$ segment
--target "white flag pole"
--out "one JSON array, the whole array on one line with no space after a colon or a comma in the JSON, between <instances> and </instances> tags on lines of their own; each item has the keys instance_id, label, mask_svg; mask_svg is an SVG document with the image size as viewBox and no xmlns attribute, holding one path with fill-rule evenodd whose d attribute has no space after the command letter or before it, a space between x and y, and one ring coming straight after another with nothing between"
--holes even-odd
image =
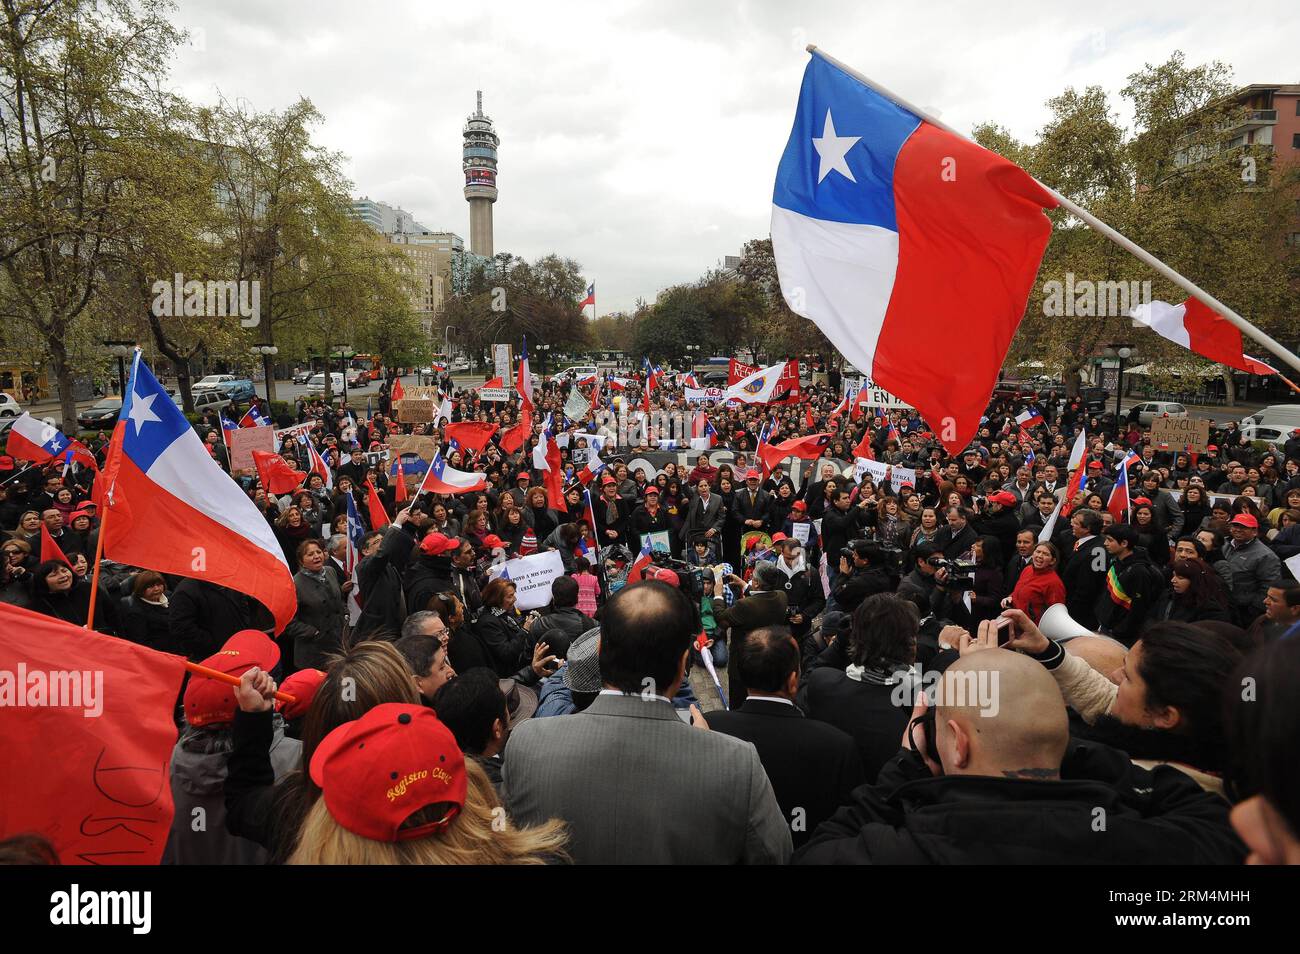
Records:
<instances>
[{"instance_id":1,"label":"white flag pole","mask_svg":"<svg viewBox=\"0 0 1300 954\"><path fill-rule=\"evenodd\" d=\"M1035 179L1062 207L1152 268L1162 276L1182 288L1209 308L1229 321L1291 367L1300 372L1300 358L1275 340L1190 280L1084 209L1045 184ZM969 137L813 45L809 44L806 50L833 65L896 104L931 124L969 141Z\"/></svg>"}]
</instances>

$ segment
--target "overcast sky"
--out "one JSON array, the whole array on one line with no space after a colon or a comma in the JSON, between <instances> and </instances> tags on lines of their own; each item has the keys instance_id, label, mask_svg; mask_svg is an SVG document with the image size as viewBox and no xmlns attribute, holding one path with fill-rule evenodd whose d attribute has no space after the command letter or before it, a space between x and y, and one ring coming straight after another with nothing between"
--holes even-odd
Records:
<instances>
[{"instance_id":1,"label":"overcast sky","mask_svg":"<svg viewBox=\"0 0 1300 954\"><path fill-rule=\"evenodd\" d=\"M693 0L449 3L444 0L179 0L176 20L196 35L172 66L176 88L197 102L241 97L258 109L280 109L305 95L326 118L317 138L345 155L355 193L404 207L427 226L468 236L468 207L462 196L461 131L479 88L501 138L495 248L531 259L552 252L575 258L596 286L599 313L625 309L675 283L694 280L748 240L768 233L774 173L790 130L808 43L814 43L964 132L980 121L996 121L1030 140L1048 116L1043 103L1069 86L1103 85L1115 102L1128 74L1181 48L1193 64L1220 58L1234 68L1237 82L1299 83L1300 8L1276 3L1254 22L1222 4L1196 0L1173 3L1116 2L870 3L852 0L810 3Z\"/></svg>"}]
</instances>

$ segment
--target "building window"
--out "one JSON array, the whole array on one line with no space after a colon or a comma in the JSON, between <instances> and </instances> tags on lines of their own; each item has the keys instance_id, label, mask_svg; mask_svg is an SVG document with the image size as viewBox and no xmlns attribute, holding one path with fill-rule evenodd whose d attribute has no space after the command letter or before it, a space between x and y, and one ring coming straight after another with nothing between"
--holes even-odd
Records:
<instances>
[{"instance_id":1,"label":"building window","mask_svg":"<svg viewBox=\"0 0 1300 954\"><path fill-rule=\"evenodd\" d=\"M1293 133L1293 138L1292 149L1300 149L1300 133Z\"/></svg>"}]
</instances>

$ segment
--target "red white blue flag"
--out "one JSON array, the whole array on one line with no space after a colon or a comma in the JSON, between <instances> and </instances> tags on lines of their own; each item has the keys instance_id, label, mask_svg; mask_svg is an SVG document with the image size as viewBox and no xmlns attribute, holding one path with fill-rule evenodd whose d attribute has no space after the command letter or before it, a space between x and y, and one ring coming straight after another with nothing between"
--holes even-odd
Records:
<instances>
[{"instance_id":1,"label":"red white blue flag","mask_svg":"<svg viewBox=\"0 0 1300 954\"><path fill-rule=\"evenodd\" d=\"M193 428L141 360L136 351L121 414L104 469L104 556L117 562L210 582L247 594L271 610L277 633L285 627L297 610L296 589L282 549L268 522L241 488L211 458Z\"/></svg>"},{"instance_id":2,"label":"red white blue flag","mask_svg":"<svg viewBox=\"0 0 1300 954\"><path fill-rule=\"evenodd\" d=\"M771 231L774 255L784 296L792 310L816 323L840 352L881 388L915 406L951 454L962 450L973 438L1024 310L1052 229L1044 210L1058 205L1050 192L1013 163L907 110L817 52L806 67L793 127L775 179ZM917 361L917 340L953 342Z\"/></svg>"}]
</instances>

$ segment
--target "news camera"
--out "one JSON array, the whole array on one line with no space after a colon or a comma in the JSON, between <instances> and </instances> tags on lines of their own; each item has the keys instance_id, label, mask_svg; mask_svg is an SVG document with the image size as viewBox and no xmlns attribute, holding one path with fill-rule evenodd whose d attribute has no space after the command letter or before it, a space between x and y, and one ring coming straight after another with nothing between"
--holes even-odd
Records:
<instances>
[{"instance_id":1,"label":"news camera","mask_svg":"<svg viewBox=\"0 0 1300 954\"><path fill-rule=\"evenodd\" d=\"M703 571L699 568L672 557L670 553L662 551L654 551L649 558L652 565L660 569L671 570L677 575L680 582L680 588L691 600L694 605L698 607L704 595L703 578Z\"/></svg>"}]
</instances>

